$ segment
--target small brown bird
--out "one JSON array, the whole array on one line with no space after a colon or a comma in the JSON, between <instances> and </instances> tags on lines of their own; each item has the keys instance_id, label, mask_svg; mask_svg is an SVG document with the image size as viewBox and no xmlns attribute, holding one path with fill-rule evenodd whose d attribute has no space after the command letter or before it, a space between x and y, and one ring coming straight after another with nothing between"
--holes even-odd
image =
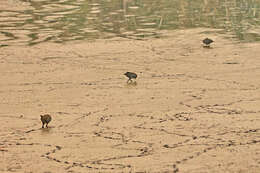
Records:
<instances>
[{"instance_id":1,"label":"small brown bird","mask_svg":"<svg viewBox=\"0 0 260 173\"><path fill-rule=\"evenodd\" d=\"M43 129L45 124L46 124L46 128L48 128L48 124L52 119L50 115L48 114L44 114L46 115L40 115L42 123L42 127Z\"/></svg>"},{"instance_id":2,"label":"small brown bird","mask_svg":"<svg viewBox=\"0 0 260 173\"><path fill-rule=\"evenodd\" d=\"M206 38L202 41L206 47L210 47L210 44L215 41L211 40L213 39Z\"/></svg>"},{"instance_id":3,"label":"small brown bird","mask_svg":"<svg viewBox=\"0 0 260 173\"><path fill-rule=\"evenodd\" d=\"M132 79L136 79L137 78L137 74L132 72L125 72L127 73L123 74L129 78L127 82L131 81L132 83Z\"/></svg>"}]
</instances>

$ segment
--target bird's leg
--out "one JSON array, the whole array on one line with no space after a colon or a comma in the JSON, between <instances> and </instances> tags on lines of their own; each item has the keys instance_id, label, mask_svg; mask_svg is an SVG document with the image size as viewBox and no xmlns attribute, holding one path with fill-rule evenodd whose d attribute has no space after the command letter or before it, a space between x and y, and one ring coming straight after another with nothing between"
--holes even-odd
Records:
<instances>
[{"instance_id":1,"label":"bird's leg","mask_svg":"<svg viewBox=\"0 0 260 173\"><path fill-rule=\"evenodd\" d=\"M44 123L42 123L42 128L44 128Z\"/></svg>"},{"instance_id":2,"label":"bird's leg","mask_svg":"<svg viewBox=\"0 0 260 173\"><path fill-rule=\"evenodd\" d=\"M46 128L48 128L48 123L46 123Z\"/></svg>"}]
</instances>

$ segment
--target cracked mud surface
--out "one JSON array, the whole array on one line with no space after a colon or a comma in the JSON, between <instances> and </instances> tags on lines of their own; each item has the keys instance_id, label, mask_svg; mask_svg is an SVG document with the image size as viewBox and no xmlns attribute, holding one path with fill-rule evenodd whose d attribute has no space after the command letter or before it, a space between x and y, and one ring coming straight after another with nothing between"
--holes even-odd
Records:
<instances>
[{"instance_id":1,"label":"cracked mud surface","mask_svg":"<svg viewBox=\"0 0 260 173\"><path fill-rule=\"evenodd\" d=\"M195 173L208 172L259 172L260 168L260 58L256 57L260 54L259 43L241 44L214 33L205 36L203 29L198 29L167 33L165 38L140 41L120 38L106 41L88 42L73 42L62 45L58 44L46 43L31 47L22 46L1 48L0 57L1 86L0 91L1 100L0 153L0 172L50 173L119 172L191 172ZM41 129L40 114L50 113L53 119L49 129ZM122 74L127 71L132 71L138 74L137 83L126 85L127 78ZM214 44L212 49L204 49L200 43L202 39L207 36L215 40Z\"/></svg>"}]
</instances>

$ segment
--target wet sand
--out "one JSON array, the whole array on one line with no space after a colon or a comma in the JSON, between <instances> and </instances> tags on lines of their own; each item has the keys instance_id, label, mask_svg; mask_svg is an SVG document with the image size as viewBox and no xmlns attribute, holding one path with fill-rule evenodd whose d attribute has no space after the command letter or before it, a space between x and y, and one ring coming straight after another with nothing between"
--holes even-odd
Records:
<instances>
[{"instance_id":1,"label":"wet sand","mask_svg":"<svg viewBox=\"0 0 260 173\"><path fill-rule=\"evenodd\" d=\"M0 139L0 172L48 173L123 172L179 172L183 173L224 172L246 172L255 173L260 171L260 74L259 43L240 43L236 40L212 32L205 34L206 29L195 29L162 33L166 37L159 39L140 40L117 38L92 42L77 41L64 44L44 43L32 46L13 46L0 48L1 114ZM50 113L53 119L49 125L50 129L41 129L40 114ZM136 72L138 76L136 83L126 84L127 79L123 74L127 71ZM200 41L207 36L216 41L210 49L203 48Z\"/></svg>"},{"instance_id":2,"label":"wet sand","mask_svg":"<svg viewBox=\"0 0 260 173\"><path fill-rule=\"evenodd\" d=\"M8 0L6 1L0 1L0 10L4 10L17 11L22 11L32 9L29 5L29 3L25 1L15 0Z\"/></svg>"}]
</instances>

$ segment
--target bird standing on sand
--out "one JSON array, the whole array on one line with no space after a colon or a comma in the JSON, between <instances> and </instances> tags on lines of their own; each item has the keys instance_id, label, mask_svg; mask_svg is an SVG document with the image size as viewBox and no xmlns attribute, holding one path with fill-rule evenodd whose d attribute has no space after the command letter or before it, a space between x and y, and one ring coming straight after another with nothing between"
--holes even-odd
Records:
<instances>
[{"instance_id":1,"label":"bird standing on sand","mask_svg":"<svg viewBox=\"0 0 260 173\"><path fill-rule=\"evenodd\" d=\"M46 115L40 115L42 123L42 127L43 129L45 124L46 124L46 128L48 128L48 124L51 120L52 119L50 115L48 114L44 114Z\"/></svg>"},{"instance_id":2,"label":"bird standing on sand","mask_svg":"<svg viewBox=\"0 0 260 173\"><path fill-rule=\"evenodd\" d=\"M205 38L202 42L204 43L205 47L210 47L210 44L215 41L211 40L213 39Z\"/></svg>"},{"instance_id":3,"label":"bird standing on sand","mask_svg":"<svg viewBox=\"0 0 260 173\"><path fill-rule=\"evenodd\" d=\"M127 73L123 74L129 78L127 82L131 81L132 83L132 79L136 79L137 78L137 74L132 72L125 72Z\"/></svg>"}]
</instances>

